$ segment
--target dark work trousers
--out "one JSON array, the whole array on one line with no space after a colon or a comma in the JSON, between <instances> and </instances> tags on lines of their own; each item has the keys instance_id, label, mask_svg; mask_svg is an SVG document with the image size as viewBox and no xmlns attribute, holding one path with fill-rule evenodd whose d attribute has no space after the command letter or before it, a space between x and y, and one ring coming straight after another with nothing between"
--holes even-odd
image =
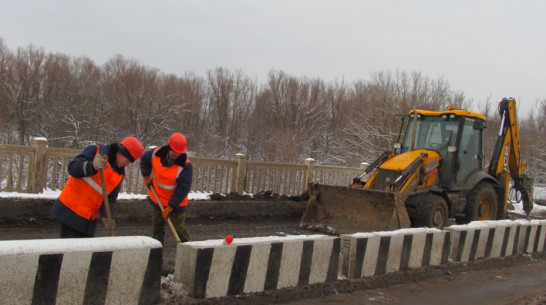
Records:
<instances>
[{"instance_id":1,"label":"dark work trousers","mask_svg":"<svg viewBox=\"0 0 546 305\"><path fill-rule=\"evenodd\" d=\"M190 240L190 235L186 227L185 220L185 213L179 213L171 212L168 217L171 221L182 243ZM161 210L157 209L153 209L152 222L153 229L152 236L155 239L159 241L163 244L165 235L165 227L166 223L162 217Z\"/></svg>"},{"instance_id":2,"label":"dark work trousers","mask_svg":"<svg viewBox=\"0 0 546 305\"><path fill-rule=\"evenodd\" d=\"M93 235L88 235L86 234L76 230L71 227L61 223L60 226L60 238L89 238L95 236Z\"/></svg>"}]
</instances>

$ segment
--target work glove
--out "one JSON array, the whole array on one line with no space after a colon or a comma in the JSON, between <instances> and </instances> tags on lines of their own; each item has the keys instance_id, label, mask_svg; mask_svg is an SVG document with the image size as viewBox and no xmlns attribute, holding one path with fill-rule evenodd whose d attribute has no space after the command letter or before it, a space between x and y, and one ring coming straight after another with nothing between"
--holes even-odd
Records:
<instances>
[{"instance_id":1,"label":"work glove","mask_svg":"<svg viewBox=\"0 0 546 305\"><path fill-rule=\"evenodd\" d=\"M143 182L145 187L148 188L150 188L152 186L152 182L150 177L148 176L144 176L144 182Z\"/></svg>"},{"instance_id":2,"label":"work glove","mask_svg":"<svg viewBox=\"0 0 546 305\"><path fill-rule=\"evenodd\" d=\"M168 215L173 211L173 208L170 206L168 206L163 210L162 214L162 218L165 220L167 220Z\"/></svg>"},{"instance_id":3,"label":"work glove","mask_svg":"<svg viewBox=\"0 0 546 305\"><path fill-rule=\"evenodd\" d=\"M107 164L106 155L101 155L97 154L93 161L93 167L97 172L100 168L101 169L107 168Z\"/></svg>"},{"instance_id":4,"label":"work glove","mask_svg":"<svg viewBox=\"0 0 546 305\"><path fill-rule=\"evenodd\" d=\"M101 221L106 229L110 229L110 225L107 218L105 217L101 217ZM116 220L112 219L111 220L112 229L116 228L115 227L115 221Z\"/></svg>"}]
</instances>

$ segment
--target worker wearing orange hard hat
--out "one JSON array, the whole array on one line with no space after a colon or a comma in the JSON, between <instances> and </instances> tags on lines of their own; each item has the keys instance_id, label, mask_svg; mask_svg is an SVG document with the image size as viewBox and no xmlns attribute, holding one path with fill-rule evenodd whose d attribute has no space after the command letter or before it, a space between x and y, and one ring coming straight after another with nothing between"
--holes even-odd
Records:
<instances>
[{"instance_id":1,"label":"worker wearing orange hard hat","mask_svg":"<svg viewBox=\"0 0 546 305\"><path fill-rule=\"evenodd\" d=\"M191 188L193 172L193 167L188 158L186 146L187 142L186 137L180 133L173 133L169 138L166 145L148 151L144 153L141 159L141 173L144 178L144 185L149 188L148 200L154 208L152 219L152 237L163 243L165 235L165 221L169 217L181 241L185 242L190 240L190 236L185 223L185 214L188 204L188 195ZM157 204L162 204L163 208L163 213Z\"/></svg>"},{"instance_id":2,"label":"worker wearing orange hard hat","mask_svg":"<svg viewBox=\"0 0 546 305\"><path fill-rule=\"evenodd\" d=\"M125 167L137 160L143 153L144 149L140 141L134 137L127 137L118 143L90 145L70 161L68 168L69 178L60 195L53 205L50 213L52 217L61 223L60 238L69 238L93 237L96 230L96 221L99 214L104 216L106 210L103 203L106 199L113 217L116 202L125 173ZM103 186L99 173L103 171L105 186ZM103 187L107 194L107 198L103 198ZM113 225L113 223L105 223L105 225Z\"/></svg>"}]
</instances>

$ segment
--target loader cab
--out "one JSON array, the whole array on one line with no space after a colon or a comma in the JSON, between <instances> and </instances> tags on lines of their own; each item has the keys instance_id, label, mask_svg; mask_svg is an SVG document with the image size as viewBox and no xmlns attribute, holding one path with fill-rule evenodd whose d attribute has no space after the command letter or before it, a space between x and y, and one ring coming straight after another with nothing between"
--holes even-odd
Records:
<instances>
[{"instance_id":1,"label":"loader cab","mask_svg":"<svg viewBox=\"0 0 546 305\"><path fill-rule=\"evenodd\" d=\"M462 117L462 131L458 147L457 156L458 160L455 174L455 185L463 185L471 175L478 171L484 171L484 140L483 135L485 126L484 121L470 117Z\"/></svg>"},{"instance_id":2,"label":"loader cab","mask_svg":"<svg viewBox=\"0 0 546 305\"><path fill-rule=\"evenodd\" d=\"M439 172L440 184L452 189L461 188L472 174L484 169L483 136L483 131L485 127L485 122L481 114L459 110L453 110L441 112L419 110L411 111L400 151L402 153L414 150L423 149L433 150L439 153L441 158Z\"/></svg>"}]
</instances>

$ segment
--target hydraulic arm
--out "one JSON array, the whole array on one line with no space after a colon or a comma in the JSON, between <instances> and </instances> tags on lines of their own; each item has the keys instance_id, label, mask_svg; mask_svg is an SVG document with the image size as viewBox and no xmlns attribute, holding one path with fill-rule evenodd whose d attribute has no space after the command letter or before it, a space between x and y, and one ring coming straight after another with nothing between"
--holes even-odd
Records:
<instances>
[{"instance_id":1,"label":"hydraulic arm","mask_svg":"<svg viewBox=\"0 0 546 305\"><path fill-rule=\"evenodd\" d=\"M510 178L514 180L514 188L522 194L523 207L528 215L532 209L533 199L533 179L525 175L526 163L521 161L520 154L520 139L519 126L516 114L516 101L512 98L508 99L504 98L499 104L499 113L501 117L501 125L488 170L489 174L498 179L501 185L499 192L499 208L506 213Z\"/></svg>"}]
</instances>

